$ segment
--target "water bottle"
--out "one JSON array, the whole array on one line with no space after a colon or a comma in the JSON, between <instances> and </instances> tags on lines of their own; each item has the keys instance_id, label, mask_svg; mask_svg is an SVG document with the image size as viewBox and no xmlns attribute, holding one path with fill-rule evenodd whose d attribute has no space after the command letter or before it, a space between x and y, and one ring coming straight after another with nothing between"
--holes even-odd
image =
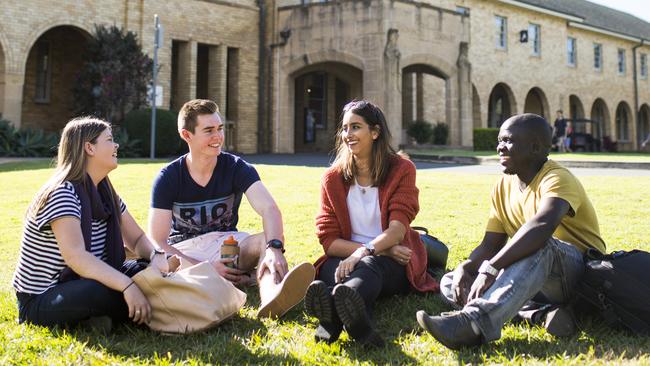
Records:
<instances>
[{"instance_id":1,"label":"water bottle","mask_svg":"<svg viewBox=\"0 0 650 366\"><path fill-rule=\"evenodd\" d=\"M238 245L238 242L231 234L227 239L223 241L221 249L221 259L232 258L234 261L224 264L228 267L233 268L237 268L238 254L239 256L240 249Z\"/></svg>"}]
</instances>

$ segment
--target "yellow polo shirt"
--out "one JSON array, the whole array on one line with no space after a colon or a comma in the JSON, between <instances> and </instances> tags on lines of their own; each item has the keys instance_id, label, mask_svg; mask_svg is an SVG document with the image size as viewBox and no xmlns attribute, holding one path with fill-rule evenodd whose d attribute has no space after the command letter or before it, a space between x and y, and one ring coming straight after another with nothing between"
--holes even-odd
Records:
<instances>
[{"instance_id":1,"label":"yellow polo shirt","mask_svg":"<svg viewBox=\"0 0 650 366\"><path fill-rule=\"evenodd\" d=\"M486 231L491 232L506 233L511 239L522 225L534 217L541 202L544 198L553 197L561 198L570 204L570 210L553 233L553 237L572 244L583 252L590 247L605 253L606 246L600 235L597 215L580 182L570 171L554 161L548 160L529 185L521 192L520 187L520 179L515 175L503 175L494 187L491 199L491 209Z\"/></svg>"}]
</instances>

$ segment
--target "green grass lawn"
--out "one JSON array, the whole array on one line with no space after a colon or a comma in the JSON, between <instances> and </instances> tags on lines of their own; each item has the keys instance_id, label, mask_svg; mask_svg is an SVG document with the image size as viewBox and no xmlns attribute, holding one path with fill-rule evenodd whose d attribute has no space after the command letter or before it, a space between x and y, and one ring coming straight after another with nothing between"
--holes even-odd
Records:
<instances>
[{"instance_id":1,"label":"green grass lawn","mask_svg":"<svg viewBox=\"0 0 650 366\"><path fill-rule=\"evenodd\" d=\"M14 294L10 284L18 253L24 212L35 192L51 173L45 160L0 165L0 319L0 364L177 364L190 365L210 363L215 364L417 364L513 363L518 364L650 364L650 338L635 337L607 329L598 324L586 323L579 334L569 339L556 339L541 328L518 325L506 325L501 340L476 349L454 352L447 349L426 333L421 332L415 320L415 312L420 309L435 313L447 310L434 294L412 295L380 301L375 312L378 327L389 344L384 350L368 350L353 343L345 335L333 345L316 344L313 339L316 320L305 315L301 304L277 321L255 319L255 312L260 302L255 290L249 290L247 304L239 316L206 333L186 336L164 336L130 325L118 327L112 335L106 336L82 330L54 330L28 325L18 325ZM414 224L429 227L431 232L450 246L449 268L453 267L468 255L481 238L488 211L489 194L495 175L444 174L428 170L418 172L421 210ZM640 248L650 251L650 242L647 235L650 231L650 182L647 178L590 176L581 178L597 210L608 250ZM315 260L322 252L314 233L314 218L318 205L319 181L324 169L316 168L260 165L257 169L283 211L289 264ZM151 184L163 162L125 161L111 176L116 188L139 223L145 225ZM261 223L247 203L242 202L239 230L254 232L261 231Z\"/></svg>"},{"instance_id":2,"label":"green grass lawn","mask_svg":"<svg viewBox=\"0 0 650 366\"><path fill-rule=\"evenodd\" d=\"M553 159L559 161L591 161L624 162L650 162L650 154L647 152L621 152L617 153L597 152L588 152L560 153L552 152L550 156ZM497 158L496 151L478 151L454 149L406 149L405 151L411 154L447 156L473 157L492 158Z\"/></svg>"}]
</instances>

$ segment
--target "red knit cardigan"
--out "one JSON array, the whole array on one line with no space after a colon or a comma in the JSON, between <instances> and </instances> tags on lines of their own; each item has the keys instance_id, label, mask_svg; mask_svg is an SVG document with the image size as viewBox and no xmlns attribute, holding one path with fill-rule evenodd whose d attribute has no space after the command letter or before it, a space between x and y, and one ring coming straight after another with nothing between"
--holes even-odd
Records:
<instances>
[{"instance_id":1,"label":"red knit cardigan","mask_svg":"<svg viewBox=\"0 0 650 366\"><path fill-rule=\"evenodd\" d=\"M382 230L386 230L390 221L397 220L408 229L401 244L406 246L412 250L411 258L406 269L407 277L413 289L421 292L432 291L439 292L439 283L427 273L427 255L418 233L409 227L419 210L418 195L419 191L415 184L416 172L414 164L410 161L400 157L395 159L385 183L378 187ZM350 185L344 182L343 175L334 168L329 168L322 177L320 209L316 219L316 233L325 253L334 240L340 238L351 241L351 224L346 200ZM328 257L324 255L316 261L315 266L318 270Z\"/></svg>"}]
</instances>

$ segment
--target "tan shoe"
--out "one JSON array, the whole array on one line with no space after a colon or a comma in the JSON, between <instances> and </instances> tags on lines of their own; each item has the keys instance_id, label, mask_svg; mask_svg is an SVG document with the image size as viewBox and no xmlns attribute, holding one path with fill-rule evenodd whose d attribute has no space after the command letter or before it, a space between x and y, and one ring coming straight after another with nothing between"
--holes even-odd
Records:
<instances>
[{"instance_id":1,"label":"tan shoe","mask_svg":"<svg viewBox=\"0 0 650 366\"><path fill-rule=\"evenodd\" d=\"M269 301L265 304L262 304L257 314L257 318L266 317L277 318L282 316L301 301L304 297L308 287L315 277L315 269L312 264L305 262L296 266L289 271L279 285L277 294Z\"/></svg>"}]
</instances>

